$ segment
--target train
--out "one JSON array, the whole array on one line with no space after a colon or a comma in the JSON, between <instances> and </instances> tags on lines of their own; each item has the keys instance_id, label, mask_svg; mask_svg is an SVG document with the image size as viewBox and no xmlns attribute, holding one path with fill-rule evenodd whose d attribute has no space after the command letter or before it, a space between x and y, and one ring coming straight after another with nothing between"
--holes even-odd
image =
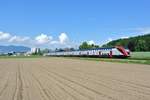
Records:
<instances>
[{"instance_id":1,"label":"train","mask_svg":"<svg viewBox=\"0 0 150 100\"><path fill-rule=\"evenodd\" d=\"M125 58L130 57L130 50L127 48L125 48L121 46L116 46L114 47L104 48L88 49L81 50L65 51L56 51L45 54L44 56L66 56L81 57L101 57L99 58L103 57L110 58L116 57Z\"/></svg>"}]
</instances>

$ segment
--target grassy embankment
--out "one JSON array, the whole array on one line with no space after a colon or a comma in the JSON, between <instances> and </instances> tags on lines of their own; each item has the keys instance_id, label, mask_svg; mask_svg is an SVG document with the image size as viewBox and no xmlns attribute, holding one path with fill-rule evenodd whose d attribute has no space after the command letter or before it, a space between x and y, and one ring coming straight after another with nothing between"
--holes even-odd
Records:
<instances>
[{"instance_id":1,"label":"grassy embankment","mask_svg":"<svg viewBox=\"0 0 150 100\"><path fill-rule=\"evenodd\" d=\"M4 59L7 58L5 59L9 58L7 59L12 58L17 58L15 59L22 58L40 58L44 56L38 55L32 55L30 56L0 56L0 59Z\"/></svg>"},{"instance_id":2,"label":"grassy embankment","mask_svg":"<svg viewBox=\"0 0 150 100\"><path fill-rule=\"evenodd\" d=\"M132 52L131 55L131 57L123 59L113 58L97 58L83 57L66 57L64 58L78 59L85 60L100 61L113 62L128 63L135 63L142 64L146 64L150 65L150 52ZM32 56L0 56L0 59L11 58L40 58L45 56L34 55L30 55Z\"/></svg>"},{"instance_id":3,"label":"grassy embankment","mask_svg":"<svg viewBox=\"0 0 150 100\"><path fill-rule=\"evenodd\" d=\"M133 63L142 64L146 64L150 65L150 52L132 52L131 55L131 57L123 59L113 58L97 58L83 57L74 57L71 59L78 59L85 60L100 61L113 62L128 63Z\"/></svg>"}]
</instances>

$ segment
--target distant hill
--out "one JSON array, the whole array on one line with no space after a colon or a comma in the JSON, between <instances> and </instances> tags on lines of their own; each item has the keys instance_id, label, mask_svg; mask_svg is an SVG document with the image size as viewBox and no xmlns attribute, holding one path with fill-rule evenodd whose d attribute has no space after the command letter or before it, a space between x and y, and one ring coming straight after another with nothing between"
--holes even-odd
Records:
<instances>
[{"instance_id":1,"label":"distant hill","mask_svg":"<svg viewBox=\"0 0 150 100\"><path fill-rule=\"evenodd\" d=\"M117 45L123 46L128 48L132 51L150 51L150 34L145 34L147 35L144 35L133 37L128 38L124 39L122 39L114 40L102 46L103 47L108 47L119 46Z\"/></svg>"},{"instance_id":2,"label":"distant hill","mask_svg":"<svg viewBox=\"0 0 150 100\"><path fill-rule=\"evenodd\" d=\"M31 48L23 46L18 46L11 45L7 46L0 46L0 53L4 53L13 52L26 52L31 50Z\"/></svg>"}]
</instances>

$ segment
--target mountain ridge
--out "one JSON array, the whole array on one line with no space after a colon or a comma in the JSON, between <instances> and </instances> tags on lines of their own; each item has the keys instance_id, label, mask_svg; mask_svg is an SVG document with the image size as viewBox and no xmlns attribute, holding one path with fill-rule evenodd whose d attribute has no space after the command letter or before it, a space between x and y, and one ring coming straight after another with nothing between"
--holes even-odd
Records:
<instances>
[{"instance_id":1,"label":"mountain ridge","mask_svg":"<svg viewBox=\"0 0 150 100\"><path fill-rule=\"evenodd\" d=\"M22 46L10 45L0 45L0 53L4 53L15 52L26 52L31 50L32 49L26 46Z\"/></svg>"}]
</instances>

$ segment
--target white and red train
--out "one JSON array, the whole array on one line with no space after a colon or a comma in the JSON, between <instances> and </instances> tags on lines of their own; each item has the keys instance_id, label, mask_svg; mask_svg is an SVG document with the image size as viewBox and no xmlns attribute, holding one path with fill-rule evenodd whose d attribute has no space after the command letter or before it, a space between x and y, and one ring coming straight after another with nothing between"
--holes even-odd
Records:
<instances>
[{"instance_id":1,"label":"white and red train","mask_svg":"<svg viewBox=\"0 0 150 100\"><path fill-rule=\"evenodd\" d=\"M45 54L45 56L80 56L78 57L82 56L86 57L84 56L91 57L110 57L108 58L117 57L124 57L122 58L129 57L130 55L130 50L128 49L126 49L120 46L115 46L117 47L105 48L90 49L81 50L67 51L52 52Z\"/></svg>"}]
</instances>

